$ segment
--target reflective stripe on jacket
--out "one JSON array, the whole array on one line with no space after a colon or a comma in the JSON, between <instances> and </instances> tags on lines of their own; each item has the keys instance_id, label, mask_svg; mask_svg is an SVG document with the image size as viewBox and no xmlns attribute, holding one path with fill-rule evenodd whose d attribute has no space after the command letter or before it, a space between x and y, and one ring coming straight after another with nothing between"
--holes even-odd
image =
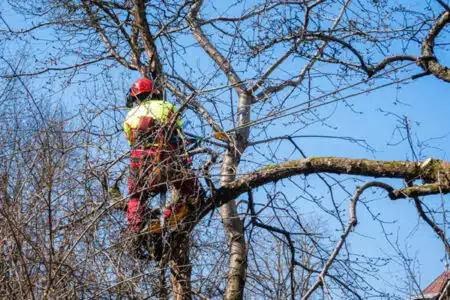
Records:
<instances>
[{"instance_id":1,"label":"reflective stripe on jacket","mask_svg":"<svg viewBox=\"0 0 450 300\"><path fill-rule=\"evenodd\" d=\"M143 118L149 117L154 120L161 124L167 124L171 121L171 117L175 114L176 110L175 106L169 103L162 100L148 100L130 110L127 115L124 122L124 130L128 141L131 146L135 143L136 139L134 132L140 125ZM181 120L177 117L176 123L177 131L180 131L182 124Z\"/></svg>"}]
</instances>

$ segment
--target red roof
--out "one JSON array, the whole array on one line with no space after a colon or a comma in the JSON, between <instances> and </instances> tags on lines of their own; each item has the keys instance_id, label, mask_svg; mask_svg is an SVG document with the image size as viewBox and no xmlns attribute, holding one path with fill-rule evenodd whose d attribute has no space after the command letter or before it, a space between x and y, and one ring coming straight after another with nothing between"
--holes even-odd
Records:
<instances>
[{"instance_id":1,"label":"red roof","mask_svg":"<svg viewBox=\"0 0 450 300\"><path fill-rule=\"evenodd\" d=\"M448 270L444 272L429 285L423 292L423 294L437 294L441 293L445 285L450 278L450 270Z\"/></svg>"}]
</instances>

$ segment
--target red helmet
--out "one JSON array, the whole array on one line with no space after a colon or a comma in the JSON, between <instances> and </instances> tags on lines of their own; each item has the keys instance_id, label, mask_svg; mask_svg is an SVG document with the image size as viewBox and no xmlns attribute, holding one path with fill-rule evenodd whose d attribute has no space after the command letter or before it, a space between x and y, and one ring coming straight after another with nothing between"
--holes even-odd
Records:
<instances>
[{"instance_id":1,"label":"red helmet","mask_svg":"<svg viewBox=\"0 0 450 300\"><path fill-rule=\"evenodd\" d=\"M144 78L140 78L135 82L131 88L130 93L131 96L136 96L142 93L151 93L152 91L152 82L150 79Z\"/></svg>"}]
</instances>

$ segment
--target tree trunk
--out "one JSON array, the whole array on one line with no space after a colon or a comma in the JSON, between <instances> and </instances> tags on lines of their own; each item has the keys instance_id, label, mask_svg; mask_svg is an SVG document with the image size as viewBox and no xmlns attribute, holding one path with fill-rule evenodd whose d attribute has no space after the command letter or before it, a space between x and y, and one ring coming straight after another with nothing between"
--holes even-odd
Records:
<instances>
[{"instance_id":1,"label":"tree trunk","mask_svg":"<svg viewBox=\"0 0 450 300\"><path fill-rule=\"evenodd\" d=\"M238 215L235 201L230 201L220 207L220 212L229 245L230 255L227 290L224 299L242 299L243 295L243 291L245 284L246 276L247 256L243 231L243 225ZM233 181L235 177L238 162L231 151L227 151L224 156L221 173L221 185L224 185Z\"/></svg>"},{"instance_id":2,"label":"tree trunk","mask_svg":"<svg viewBox=\"0 0 450 300\"><path fill-rule=\"evenodd\" d=\"M191 288L191 275L192 267L189 259L190 237L189 233L181 233L176 236L170 244L171 245L170 262L171 278L173 298L175 300L185 300L192 299Z\"/></svg>"},{"instance_id":3,"label":"tree trunk","mask_svg":"<svg viewBox=\"0 0 450 300\"><path fill-rule=\"evenodd\" d=\"M246 280L247 260L247 254L245 241L243 224L238 214L235 201L233 200L221 206L220 212L230 248L230 259L227 290L226 290L225 299L242 299ZM234 144L234 148L227 151L224 156L222 165L220 183L222 187L235 179L241 155L247 147L249 134L249 127L241 127L236 133ZM250 122L250 109L253 98L251 95L245 92L240 92L238 103L238 126L244 126Z\"/></svg>"},{"instance_id":4,"label":"tree trunk","mask_svg":"<svg viewBox=\"0 0 450 300\"><path fill-rule=\"evenodd\" d=\"M244 126L250 122L250 108L254 99L239 76L234 70L227 58L223 55L219 51L203 31L199 19L199 12L204 0L199 0L194 2L187 16L188 25L191 29L194 36L198 43L210 57L222 70L232 85L239 98L238 103L238 125L243 127L237 130L235 138L224 156L222 165L220 182L221 186L234 180L241 155L246 150L249 134L249 127ZM243 231L243 225L237 213L237 207L233 200L221 206L220 211L230 249L230 267L228 277L228 282L226 290L225 299L241 299L243 295L243 290L245 285L246 261L247 256Z\"/></svg>"}]
</instances>

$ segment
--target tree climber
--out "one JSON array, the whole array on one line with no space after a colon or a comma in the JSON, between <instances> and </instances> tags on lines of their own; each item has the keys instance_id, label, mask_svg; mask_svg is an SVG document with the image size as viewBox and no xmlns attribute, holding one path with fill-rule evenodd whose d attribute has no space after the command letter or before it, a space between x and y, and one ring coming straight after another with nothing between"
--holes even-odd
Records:
<instances>
[{"instance_id":1,"label":"tree climber","mask_svg":"<svg viewBox=\"0 0 450 300\"><path fill-rule=\"evenodd\" d=\"M128 185L129 202L126 215L128 224L128 230L137 234L143 229L144 221L145 203L150 197L160 193L165 193L169 185L178 191L180 200L175 204L170 204L165 210L160 222L158 218L151 222L149 231L153 233L160 233L165 224L174 227L178 221L188 214L188 204L193 202L204 196L205 193L199 181L189 166L189 160L183 143L182 124L174 105L160 99L160 92L153 89L152 81L146 78L141 78L134 83L129 92L126 103L127 107L132 108L128 113L124 122L124 130L128 141L131 147L131 152ZM134 109L132 103L136 103Z\"/></svg>"}]
</instances>

